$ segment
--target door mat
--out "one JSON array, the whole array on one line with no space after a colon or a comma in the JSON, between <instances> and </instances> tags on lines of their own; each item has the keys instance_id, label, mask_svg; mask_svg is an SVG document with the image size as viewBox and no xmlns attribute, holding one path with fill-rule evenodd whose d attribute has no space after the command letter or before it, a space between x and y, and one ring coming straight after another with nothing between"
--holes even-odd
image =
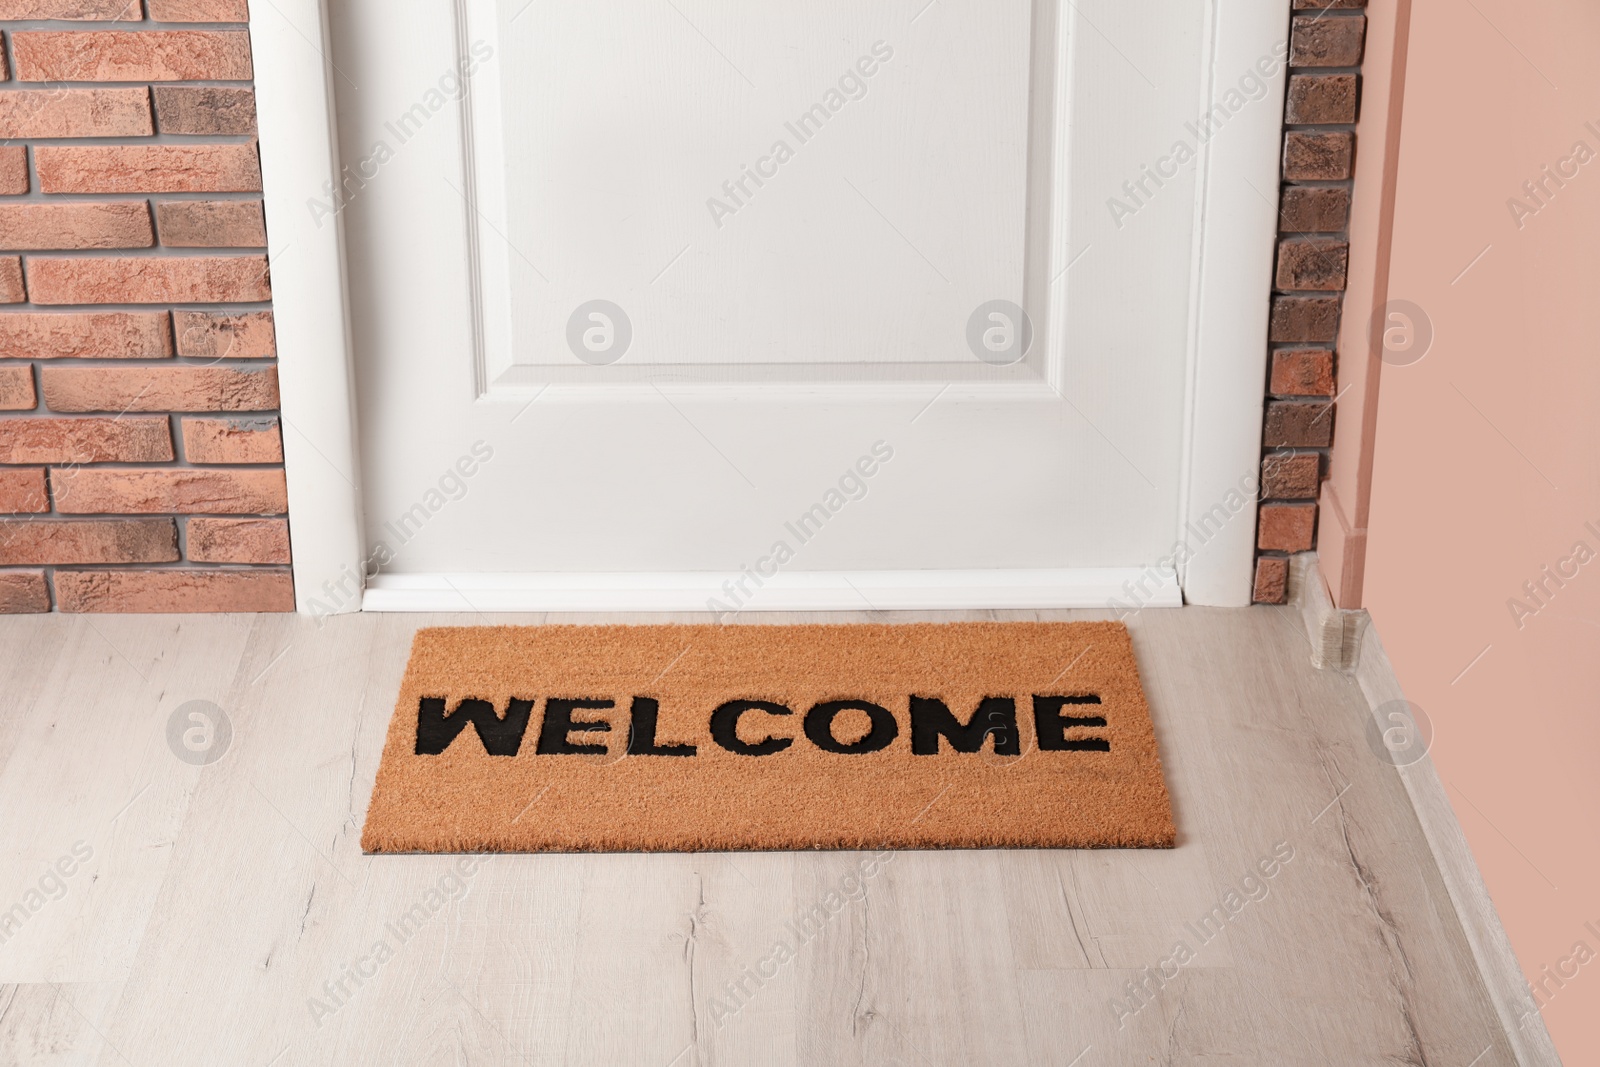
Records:
<instances>
[{"instance_id":1,"label":"door mat","mask_svg":"<svg viewBox=\"0 0 1600 1067\"><path fill-rule=\"evenodd\" d=\"M660 851L978 847L1173 847L1175 830L1149 712L1125 626L1100 622L877 625L575 626L432 628L416 634L383 753L361 843L367 852L542 851Z\"/></svg>"}]
</instances>

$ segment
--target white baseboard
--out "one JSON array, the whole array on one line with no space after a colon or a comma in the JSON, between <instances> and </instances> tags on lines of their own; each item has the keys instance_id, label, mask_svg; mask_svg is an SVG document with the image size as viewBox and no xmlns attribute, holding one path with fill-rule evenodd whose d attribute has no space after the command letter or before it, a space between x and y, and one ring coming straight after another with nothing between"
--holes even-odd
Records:
<instances>
[{"instance_id":1,"label":"white baseboard","mask_svg":"<svg viewBox=\"0 0 1600 1067\"><path fill-rule=\"evenodd\" d=\"M1363 636L1370 623L1368 612L1360 609L1341 609L1335 606L1320 570L1317 552L1298 553L1290 559L1288 590L1290 602L1298 606L1312 651L1311 662L1317 669L1351 671L1358 667Z\"/></svg>"},{"instance_id":2,"label":"white baseboard","mask_svg":"<svg viewBox=\"0 0 1600 1067\"><path fill-rule=\"evenodd\" d=\"M742 611L936 610L1165 607L1182 605L1183 597L1175 575L1150 568L1106 569L802 572L782 572L760 580L723 572L649 573L380 574L369 580L361 603L364 611L582 612L597 611L727 612Z\"/></svg>"},{"instance_id":3,"label":"white baseboard","mask_svg":"<svg viewBox=\"0 0 1600 1067\"><path fill-rule=\"evenodd\" d=\"M1431 757L1426 757L1398 769L1448 891L1495 1010L1521 1067L1560 1067L1561 1062L1464 835ZM1387 703L1404 697L1374 626L1365 629L1356 677L1373 711Z\"/></svg>"},{"instance_id":4,"label":"white baseboard","mask_svg":"<svg viewBox=\"0 0 1600 1067\"><path fill-rule=\"evenodd\" d=\"M1560 1059L1532 998L1525 978L1430 756L1425 754L1418 761L1397 768L1502 1027L1521 1067L1560 1067ZM1381 731L1391 726L1378 712L1385 705L1405 698L1367 611L1335 608L1313 551L1296 555L1290 562L1290 602L1298 608L1312 647L1312 663L1320 669L1353 672Z\"/></svg>"}]
</instances>

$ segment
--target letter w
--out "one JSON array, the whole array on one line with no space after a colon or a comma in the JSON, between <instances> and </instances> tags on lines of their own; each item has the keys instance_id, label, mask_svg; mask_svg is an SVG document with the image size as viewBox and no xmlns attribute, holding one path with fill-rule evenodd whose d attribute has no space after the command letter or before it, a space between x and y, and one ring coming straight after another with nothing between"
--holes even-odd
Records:
<instances>
[{"instance_id":1,"label":"letter w","mask_svg":"<svg viewBox=\"0 0 1600 1067\"><path fill-rule=\"evenodd\" d=\"M416 747L416 755L437 755L443 753L470 721L474 726L487 754L494 756L516 756L528 724L533 701L511 697L504 718L499 717L490 701L471 698L460 701L453 713L447 715L445 698L422 697L419 704Z\"/></svg>"},{"instance_id":2,"label":"letter w","mask_svg":"<svg viewBox=\"0 0 1600 1067\"><path fill-rule=\"evenodd\" d=\"M939 737L944 736L956 752L973 753L981 749L987 736L993 734L995 753L1001 755L1021 755L1014 698L985 697L966 724L961 723L942 700L914 696L910 698L912 750L915 755L937 755L939 751Z\"/></svg>"}]
</instances>

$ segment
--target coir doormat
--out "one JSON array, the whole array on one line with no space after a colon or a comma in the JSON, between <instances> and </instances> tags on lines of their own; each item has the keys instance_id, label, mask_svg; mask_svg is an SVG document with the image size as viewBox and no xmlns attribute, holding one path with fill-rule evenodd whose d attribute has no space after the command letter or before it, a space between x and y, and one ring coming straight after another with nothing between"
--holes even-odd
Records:
<instances>
[{"instance_id":1,"label":"coir doormat","mask_svg":"<svg viewBox=\"0 0 1600 1067\"><path fill-rule=\"evenodd\" d=\"M836 849L959 847L1172 847L1176 835L1150 717L1127 630L1118 623L959 623L903 625L557 626L424 629L415 637L364 828L363 847L370 852Z\"/></svg>"}]
</instances>

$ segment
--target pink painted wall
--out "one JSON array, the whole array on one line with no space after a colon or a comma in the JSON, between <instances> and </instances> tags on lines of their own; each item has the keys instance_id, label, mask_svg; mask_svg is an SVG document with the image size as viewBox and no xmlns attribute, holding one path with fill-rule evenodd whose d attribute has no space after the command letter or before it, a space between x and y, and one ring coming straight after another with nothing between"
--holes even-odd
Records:
<instances>
[{"instance_id":1,"label":"pink painted wall","mask_svg":"<svg viewBox=\"0 0 1600 1067\"><path fill-rule=\"evenodd\" d=\"M1433 756L1526 973L1535 982L1572 955L1577 941L1600 954L1600 890L1600 293L1600 5L1590 0L1413 0L1387 296L1423 307L1436 333L1432 349L1415 365L1381 367L1363 598L1408 695L1435 723ZM1555 986L1543 1014L1566 1064L1600 1063L1600 957ZM1537 203L1522 188L1571 154L1581 140L1594 158ZM1581 541L1596 557L1532 599L1523 586L1572 556ZM1531 209L1518 223L1507 204L1516 196ZM1514 619L1513 597L1535 613Z\"/></svg>"},{"instance_id":2,"label":"pink painted wall","mask_svg":"<svg viewBox=\"0 0 1600 1067\"><path fill-rule=\"evenodd\" d=\"M1362 599L1373 456L1383 351L1384 316L1373 314L1387 302L1393 231L1392 207L1401 152L1410 0L1369 0L1356 138L1357 156L1348 233L1352 250L1338 336L1336 433L1320 495L1318 546L1320 565L1334 600L1341 607L1358 607Z\"/></svg>"}]
</instances>

